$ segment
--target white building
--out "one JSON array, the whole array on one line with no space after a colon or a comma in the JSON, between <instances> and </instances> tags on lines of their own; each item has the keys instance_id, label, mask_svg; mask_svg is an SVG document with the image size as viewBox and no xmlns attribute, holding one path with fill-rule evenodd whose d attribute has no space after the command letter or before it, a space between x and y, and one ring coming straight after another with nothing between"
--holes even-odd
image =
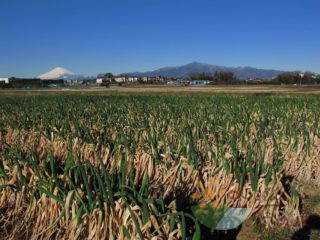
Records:
<instances>
[{"instance_id":1,"label":"white building","mask_svg":"<svg viewBox=\"0 0 320 240\"><path fill-rule=\"evenodd\" d=\"M125 82L126 80L126 78L121 76L119 77L115 77L115 82L122 83L120 82Z\"/></svg>"},{"instance_id":2,"label":"white building","mask_svg":"<svg viewBox=\"0 0 320 240\"><path fill-rule=\"evenodd\" d=\"M9 78L4 78L0 77L0 82L5 82L5 84L8 84L9 82Z\"/></svg>"},{"instance_id":3,"label":"white building","mask_svg":"<svg viewBox=\"0 0 320 240\"><path fill-rule=\"evenodd\" d=\"M96 81L97 84L102 84L103 82L103 78L97 78Z\"/></svg>"},{"instance_id":4,"label":"white building","mask_svg":"<svg viewBox=\"0 0 320 240\"><path fill-rule=\"evenodd\" d=\"M138 81L138 77L129 77L127 78L128 82L137 82Z\"/></svg>"}]
</instances>

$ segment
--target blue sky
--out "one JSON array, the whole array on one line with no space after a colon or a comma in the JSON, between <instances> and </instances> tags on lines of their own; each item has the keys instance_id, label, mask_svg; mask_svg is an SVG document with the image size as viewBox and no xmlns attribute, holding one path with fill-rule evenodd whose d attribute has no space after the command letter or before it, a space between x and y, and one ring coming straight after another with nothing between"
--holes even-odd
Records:
<instances>
[{"instance_id":1,"label":"blue sky","mask_svg":"<svg viewBox=\"0 0 320 240\"><path fill-rule=\"evenodd\" d=\"M251 66L261 68L288 70L308 70L320 72L320 0L147 0L1 0L0 5L0 76L34 77L55 67L61 66L80 74L93 75L103 72L119 73L123 72L152 70L163 66L176 66L195 61L228 66Z\"/></svg>"}]
</instances>

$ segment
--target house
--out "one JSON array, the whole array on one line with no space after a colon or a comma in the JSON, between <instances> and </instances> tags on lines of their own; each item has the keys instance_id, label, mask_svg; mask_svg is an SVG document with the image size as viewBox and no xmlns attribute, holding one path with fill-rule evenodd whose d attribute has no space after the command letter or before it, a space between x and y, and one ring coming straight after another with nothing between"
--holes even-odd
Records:
<instances>
[{"instance_id":1,"label":"house","mask_svg":"<svg viewBox=\"0 0 320 240\"><path fill-rule=\"evenodd\" d=\"M0 88L5 88L9 86L9 78L6 78L0 77Z\"/></svg>"},{"instance_id":2,"label":"house","mask_svg":"<svg viewBox=\"0 0 320 240\"><path fill-rule=\"evenodd\" d=\"M191 85L202 86L209 84L211 82L208 80L192 80L191 83Z\"/></svg>"},{"instance_id":3,"label":"house","mask_svg":"<svg viewBox=\"0 0 320 240\"><path fill-rule=\"evenodd\" d=\"M102 84L104 80L104 78L97 78L96 81L97 84Z\"/></svg>"},{"instance_id":4,"label":"house","mask_svg":"<svg viewBox=\"0 0 320 240\"><path fill-rule=\"evenodd\" d=\"M160 76L157 76L152 78L152 82L161 83L166 82L166 79L164 77Z\"/></svg>"},{"instance_id":5,"label":"house","mask_svg":"<svg viewBox=\"0 0 320 240\"><path fill-rule=\"evenodd\" d=\"M113 81L113 76L100 75L99 74L95 80L96 85L97 84L110 83Z\"/></svg>"},{"instance_id":6,"label":"house","mask_svg":"<svg viewBox=\"0 0 320 240\"><path fill-rule=\"evenodd\" d=\"M142 81L144 82L148 82L148 77L142 77Z\"/></svg>"},{"instance_id":7,"label":"house","mask_svg":"<svg viewBox=\"0 0 320 240\"><path fill-rule=\"evenodd\" d=\"M121 83L126 81L126 77L122 76L119 76L114 78L115 82Z\"/></svg>"},{"instance_id":8,"label":"house","mask_svg":"<svg viewBox=\"0 0 320 240\"><path fill-rule=\"evenodd\" d=\"M137 82L138 81L138 77L127 77L127 81L130 82Z\"/></svg>"},{"instance_id":9,"label":"house","mask_svg":"<svg viewBox=\"0 0 320 240\"><path fill-rule=\"evenodd\" d=\"M0 77L0 82L4 82L5 84L9 84L9 78L6 78Z\"/></svg>"},{"instance_id":10,"label":"house","mask_svg":"<svg viewBox=\"0 0 320 240\"><path fill-rule=\"evenodd\" d=\"M168 81L167 84L169 86L180 86L180 82L174 81Z\"/></svg>"},{"instance_id":11,"label":"house","mask_svg":"<svg viewBox=\"0 0 320 240\"><path fill-rule=\"evenodd\" d=\"M185 86L189 85L190 83L191 82L186 79L178 79L177 81L180 85Z\"/></svg>"}]
</instances>

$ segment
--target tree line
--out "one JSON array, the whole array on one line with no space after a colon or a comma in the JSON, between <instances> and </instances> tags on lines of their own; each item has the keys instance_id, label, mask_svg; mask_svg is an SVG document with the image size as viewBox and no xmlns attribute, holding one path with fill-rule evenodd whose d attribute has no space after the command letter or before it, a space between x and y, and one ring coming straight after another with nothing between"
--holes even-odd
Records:
<instances>
[{"instance_id":1,"label":"tree line","mask_svg":"<svg viewBox=\"0 0 320 240\"><path fill-rule=\"evenodd\" d=\"M235 84L240 83L240 80L235 76L234 72L230 71L218 71L220 72L216 72L213 74L203 72L201 73L194 73L189 75L188 79L192 81L193 80L207 80L215 82L213 83L224 84Z\"/></svg>"},{"instance_id":2,"label":"tree line","mask_svg":"<svg viewBox=\"0 0 320 240\"><path fill-rule=\"evenodd\" d=\"M279 75L275 78L271 80L271 83L278 84L298 84L320 84L320 78L319 74L317 77L314 73L308 72L302 74L298 72L286 72Z\"/></svg>"},{"instance_id":3,"label":"tree line","mask_svg":"<svg viewBox=\"0 0 320 240\"><path fill-rule=\"evenodd\" d=\"M274 78L270 80L255 80L241 81L237 78L233 72L229 71L220 71L213 74L203 72L201 73L196 73L190 74L188 78L190 81L195 80L207 80L212 81L216 84L252 84L250 83L258 84L256 83L263 84L288 84L305 85L320 84L320 75L315 75L314 73L308 72L303 73L299 72L285 72L280 74Z\"/></svg>"}]
</instances>

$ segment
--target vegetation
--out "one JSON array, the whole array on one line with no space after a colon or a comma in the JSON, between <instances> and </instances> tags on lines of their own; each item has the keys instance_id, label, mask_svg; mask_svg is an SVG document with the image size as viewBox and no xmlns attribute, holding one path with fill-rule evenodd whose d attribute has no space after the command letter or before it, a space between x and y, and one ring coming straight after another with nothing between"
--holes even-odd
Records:
<instances>
[{"instance_id":1,"label":"vegetation","mask_svg":"<svg viewBox=\"0 0 320 240\"><path fill-rule=\"evenodd\" d=\"M271 81L272 83L289 84L320 84L320 76L316 76L313 74L309 72L303 73L305 74L301 74L298 72L286 72L279 75L279 76Z\"/></svg>"},{"instance_id":2,"label":"vegetation","mask_svg":"<svg viewBox=\"0 0 320 240\"><path fill-rule=\"evenodd\" d=\"M198 80L196 79L209 80L214 82L217 84L288 84L293 85L291 84L301 85L320 84L320 75L315 75L314 73L308 72L303 73L297 72L285 72L280 74L276 77L272 79L263 80L259 79L254 79L245 81L241 81L237 79L234 73L229 71L224 71L220 72L215 72L214 74L204 73L199 73L191 74L189 77L190 80Z\"/></svg>"},{"instance_id":3,"label":"vegetation","mask_svg":"<svg viewBox=\"0 0 320 240\"><path fill-rule=\"evenodd\" d=\"M178 95L112 95L108 96L72 95L0 97L0 233L4 239L137 239L185 239L189 236L199 240L207 229L202 220L206 218L206 210L227 207L250 208L249 217L254 217L258 223L262 221L265 231L277 228L298 228L302 226L300 199L295 181L300 179L320 185L319 179L320 167L318 159L320 148L319 114L320 96L297 97L243 96ZM214 215L207 224L214 220Z\"/></svg>"},{"instance_id":4,"label":"vegetation","mask_svg":"<svg viewBox=\"0 0 320 240\"><path fill-rule=\"evenodd\" d=\"M222 84L236 84L241 82L236 78L236 77L234 73L230 71L222 71L218 72L213 73L215 74L203 73L198 73L190 74L189 79L190 80L205 80L214 81L215 83Z\"/></svg>"}]
</instances>

